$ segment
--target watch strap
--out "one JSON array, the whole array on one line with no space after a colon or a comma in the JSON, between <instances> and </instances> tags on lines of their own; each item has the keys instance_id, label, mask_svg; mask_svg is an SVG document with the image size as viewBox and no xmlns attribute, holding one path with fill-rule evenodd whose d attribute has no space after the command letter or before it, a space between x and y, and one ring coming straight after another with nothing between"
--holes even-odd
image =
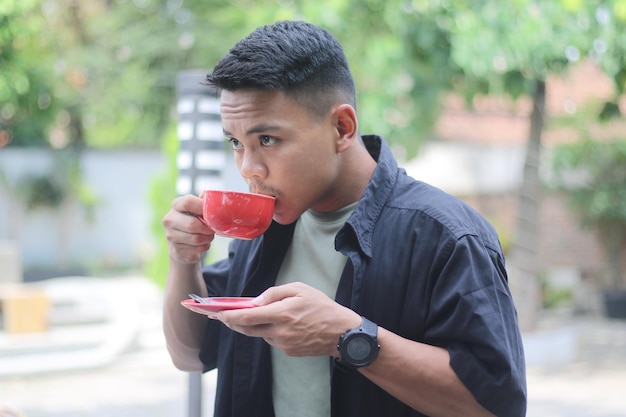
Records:
<instances>
[{"instance_id":1,"label":"watch strap","mask_svg":"<svg viewBox=\"0 0 626 417\"><path fill-rule=\"evenodd\" d=\"M360 326L359 327L362 331L362 332L372 336L376 339L377 338L378 330L378 325L372 322L366 318L362 316L362 322Z\"/></svg>"}]
</instances>

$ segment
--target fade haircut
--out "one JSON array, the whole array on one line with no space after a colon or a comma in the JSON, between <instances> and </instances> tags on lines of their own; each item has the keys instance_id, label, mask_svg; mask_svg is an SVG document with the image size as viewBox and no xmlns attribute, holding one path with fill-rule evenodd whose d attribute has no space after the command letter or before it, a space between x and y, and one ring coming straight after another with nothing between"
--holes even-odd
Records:
<instances>
[{"instance_id":1,"label":"fade haircut","mask_svg":"<svg viewBox=\"0 0 626 417\"><path fill-rule=\"evenodd\" d=\"M327 31L311 24L299 21L282 21L274 24L260 27L236 44L219 62L207 77L207 83L219 90L235 91L242 89L256 89L268 91L281 91L309 109L312 116L323 117L335 102L347 103L356 108L354 82L342 46L334 36Z\"/></svg>"}]
</instances>

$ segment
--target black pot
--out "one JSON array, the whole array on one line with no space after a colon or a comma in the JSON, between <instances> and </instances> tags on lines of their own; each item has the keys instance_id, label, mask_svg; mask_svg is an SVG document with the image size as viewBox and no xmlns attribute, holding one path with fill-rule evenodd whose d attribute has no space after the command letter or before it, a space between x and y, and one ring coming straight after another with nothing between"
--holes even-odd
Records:
<instances>
[{"instance_id":1,"label":"black pot","mask_svg":"<svg viewBox=\"0 0 626 417\"><path fill-rule=\"evenodd\" d=\"M626 319L626 291L621 290L621 291L616 290L614 291L608 291L603 294L603 299L605 308L605 312L608 318L619 319Z\"/></svg>"}]
</instances>

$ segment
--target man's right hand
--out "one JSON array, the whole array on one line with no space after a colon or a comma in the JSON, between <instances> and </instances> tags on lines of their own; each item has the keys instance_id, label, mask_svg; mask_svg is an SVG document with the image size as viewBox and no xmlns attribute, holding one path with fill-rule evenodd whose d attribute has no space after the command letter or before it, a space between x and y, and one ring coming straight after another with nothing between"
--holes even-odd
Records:
<instances>
[{"instance_id":1,"label":"man's right hand","mask_svg":"<svg viewBox=\"0 0 626 417\"><path fill-rule=\"evenodd\" d=\"M173 201L170 210L164 217L162 222L165 228L166 237L169 243L169 253L171 261L181 264L191 264L199 262L202 258L203 253L207 251L210 247L215 235L214 231L203 223L200 219L202 215L203 200L199 197L192 195L186 195L177 198Z\"/></svg>"}]
</instances>

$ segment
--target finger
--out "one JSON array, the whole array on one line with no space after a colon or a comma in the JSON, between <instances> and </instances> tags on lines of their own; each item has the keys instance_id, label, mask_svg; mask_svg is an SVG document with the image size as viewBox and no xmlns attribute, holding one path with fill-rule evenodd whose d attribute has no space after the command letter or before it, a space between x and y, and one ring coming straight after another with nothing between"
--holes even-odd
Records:
<instances>
[{"instance_id":1,"label":"finger","mask_svg":"<svg viewBox=\"0 0 626 417\"><path fill-rule=\"evenodd\" d=\"M294 313L298 308L299 298L295 297L289 297L275 302L254 308L224 311L220 312L218 319L226 324L234 330L239 327L263 327L265 331L273 327L283 325L293 319ZM261 333L255 332L254 336L267 336L267 333Z\"/></svg>"},{"instance_id":2,"label":"finger","mask_svg":"<svg viewBox=\"0 0 626 417\"><path fill-rule=\"evenodd\" d=\"M275 313L265 311L272 306L261 306L256 308L222 311L218 313L217 318L230 328L239 331L235 328L245 327L249 327L265 325L271 323Z\"/></svg>"},{"instance_id":3,"label":"finger","mask_svg":"<svg viewBox=\"0 0 626 417\"><path fill-rule=\"evenodd\" d=\"M184 216L178 213L178 217L185 217L189 219L164 221L165 227L165 236L169 244L170 252L173 258L186 263L190 262L194 262L200 259L204 253L209 249L214 238L214 234L209 229L204 232L197 232L193 231L194 225L187 225L195 218L187 215ZM172 217L176 217L174 214ZM190 227L192 231L189 231Z\"/></svg>"},{"instance_id":4,"label":"finger","mask_svg":"<svg viewBox=\"0 0 626 417\"><path fill-rule=\"evenodd\" d=\"M172 203L172 209L179 212L184 213L191 214L195 216L202 216L203 212L203 200L199 197L190 194L188 195L182 196L175 199Z\"/></svg>"},{"instance_id":5,"label":"finger","mask_svg":"<svg viewBox=\"0 0 626 417\"><path fill-rule=\"evenodd\" d=\"M179 202L177 203L173 203L172 207L164 217L162 222L166 230L166 236L169 239L168 233L172 234L176 231L193 234L195 233L213 236L215 232L203 222L194 214L184 211L179 211L188 205L183 202Z\"/></svg>"},{"instance_id":6,"label":"finger","mask_svg":"<svg viewBox=\"0 0 626 417\"><path fill-rule=\"evenodd\" d=\"M272 287L269 288L253 300L253 303L259 306L269 305L275 302L283 300L287 298L296 296L300 295L303 289L302 286L305 284L297 283L288 284Z\"/></svg>"},{"instance_id":7,"label":"finger","mask_svg":"<svg viewBox=\"0 0 626 417\"><path fill-rule=\"evenodd\" d=\"M189 216L184 216L189 218L165 224L165 237L170 243L177 244L183 244L193 246L202 246L211 243L214 239L214 232L209 229L201 229L201 226L195 225L192 223L194 222L193 218Z\"/></svg>"},{"instance_id":8,"label":"finger","mask_svg":"<svg viewBox=\"0 0 626 417\"><path fill-rule=\"evenodd\" d=\"M217 314L216 319L221 321L225 326L234 331L245 335L251 337L267 337L271 336L271 329L273 328L271 324L245 325L240 324L235 320L230 320L221 312Z\"/></svg>"}]
</instances>

